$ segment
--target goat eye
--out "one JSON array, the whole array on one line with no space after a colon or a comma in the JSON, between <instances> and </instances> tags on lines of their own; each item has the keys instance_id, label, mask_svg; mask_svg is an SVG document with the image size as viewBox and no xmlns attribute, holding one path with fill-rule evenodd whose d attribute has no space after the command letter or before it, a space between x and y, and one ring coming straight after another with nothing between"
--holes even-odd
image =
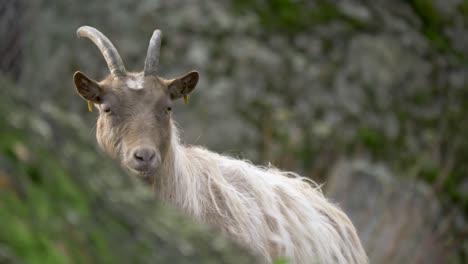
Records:
<instances>
[{"instance_id":1,"label":"goat eye","mask_svg":"<svg viewBox=\"0 0 468 264\"><path fill-rule=\"evenodd\" d=\"M112 112L109 106L103 106L102 111L107 114L110 114Z\"/></svg>"},{"instance_id":2,"label":"goat eye","mask_svg":"<svg viewBox=\"0 0 468 264\"><path fill-rule=\"evenodd\" d=\"M167 107L167 111L171 111L172 109L172 107Z\"/></svg>"}]
</instances>

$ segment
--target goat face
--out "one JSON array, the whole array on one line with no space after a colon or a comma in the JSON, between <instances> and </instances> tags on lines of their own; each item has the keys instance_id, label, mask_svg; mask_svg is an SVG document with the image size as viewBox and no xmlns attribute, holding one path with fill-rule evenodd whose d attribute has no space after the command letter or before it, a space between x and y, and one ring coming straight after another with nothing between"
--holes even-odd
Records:
<instances>
[{"instance_id":1,"label":"goat face","mask_svg":"<svg viewBox=\"0 0 468 264\"><path fill-rule=\"evenodd\" d=\"M99 111L99 116L97 122L97 139L100 146L113 157L120 160L123 166L133 173L141 176L148 181L166 157L170 145L171 135L171 117L172 101L188 95L195 87L198 81L198 72L191 72L177 79L167 80L159 77L154 69L154 60L145 63L145 71L140 73L127 73L123 65L119 65L120 57L110 42L102 34L93 28L85 27L87 35L93 33L95 38L100 38L96 45L109 45L103 49L108 53L103 52L112 74L100 82L96 82L80 72L75 72L74 81L78 94L86 100L93 103ZM149 46L148 55L153 55L150 51L153 47Z\"/></svg>"}]
</instances>

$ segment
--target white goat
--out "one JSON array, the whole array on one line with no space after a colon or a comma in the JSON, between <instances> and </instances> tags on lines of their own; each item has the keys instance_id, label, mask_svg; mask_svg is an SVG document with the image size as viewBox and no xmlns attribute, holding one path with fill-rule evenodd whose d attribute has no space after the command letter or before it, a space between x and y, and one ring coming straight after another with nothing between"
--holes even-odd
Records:
<instances>
[{"instance_id":1,"label":"white goat","mask_svg":"<svg viewBox=\"0 0 468 264\"><path fill-rule=\"evenodd\" d=\"M102 33L91 27L81 27L77 34L91 39L103 53L111 73L107 78L100 82L95 82L79 72L75 73L74 80L78 93L85 99L93 103L100 111L97 128L97 136L100 146L112 156L120 160L125 167L148 182L162 201L177 207L197 219L214 227L262 257L267 264L278 258L286 258L291 263L368 263L367 257L352 223L342 211L325 199L319 188L314 182L291 172L284 172L272 167L264 168L255 166L248 162L217 154L199 147L188 147L181 144L171 115L172 101L188 95L195 87L198 81L198 72L191 72L179 78L167 80L156 75L161 41L159 29L155 31L150 41L144 71L140 73L127 73L116 49Z\"/></svg>"}]
</instances>

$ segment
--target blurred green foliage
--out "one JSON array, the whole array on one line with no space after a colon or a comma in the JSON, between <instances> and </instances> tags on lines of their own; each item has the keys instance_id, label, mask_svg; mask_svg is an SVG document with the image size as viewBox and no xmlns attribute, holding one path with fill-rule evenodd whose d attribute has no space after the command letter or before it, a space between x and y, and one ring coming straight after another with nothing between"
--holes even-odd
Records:
<instances>
[{"instance_id":1,"label":"blurred green foliage","mask_svg":"<svg viewBox=\"0 0 468 264\"><path fill-rule=\"evenodd\" d=\"M257 13L264 30L269 31L279 31L285 33L292 34L306 31L317 25L338 21L346 21L351 27L360 28L368 26L358 20L346 15L337 8L336 4L328 0L307 1L301 0L297 1L293 0L252 1L246 0L234 0L234 6L239 13L248 12L253 12Z\"/></svg>"},{"instance_id":2,"label":"blurred green foliage","mask_svg":"<svg viewBox=\"0 0 468 264\"><path fill-rule=\"evenodd\" d=\"M415 12L419 17L423 25L422 28L422 32L433 45L438 49L443 52L447 52L466 62L467 57L460 52L453 48L452 44L448 38L444 35L443 28L450 23L450 19L446 18L440 13L439 13L432 0L409 0L408 2ZM463 9L464 1L460 5L461 10Z\"/></svg>"},{"instance_id":3,"label":"blurred green foliage","mask_svg":"<svg viewBox=\"0 0 468 264\"><path fill-rule=\"evenodd\" d=\"M14 256L21 256L19 260L29 263L88 263L96 261L101 261L107 263L118 263L112 256L110 244L102 242L103 238L100 230L96 228L86 230L85 223L78 224L74 221L88 217L88 207L91 197L80 190L67 171L59 162L50 151L41 146L37 139L24 130L13 127L3 119L0 128L0 162L5 169L0 170L0 218L4 227L0 229L0 245L7 245ZM7 113L11 109L12 103L0 103L0 112ZM94 261L89 258L96 253ZM14 111L23 111L17 107Z\"/></svg>"},{"instance_id":4,"label":"blurred green foliage","mask_svg":"<svg viewBox=\"0 0 468 264\"><path fill-rule=\"evenodd\" d=\"M64 142L58 145L52 144L38 132L36 124L45 117L17 94L16 85L0 77L0 112L6 113L0 121L0 219L2 226L0 230L0 263L45 263L50 264L83 263L253 263L253 258L236 246L220 237L210 230L180 215L171 208L164 207L144 188L119 170L117 165L103 157L76 133L70 132ZM57 135L70 131L67 123L62 120L51 118L46 126L55 126Z\"/></svg>"},{"instance_id":5,"label":"blurred green foliage","mask_svg":"<svg viewBox=\"0 0 468 264\"><path fill-rule=\"evenodd\" d=\"M288 260L284 258L279 258L281 259L276 259L273 264L288 264L289 262Z\"/></svg>"}]
</instances>

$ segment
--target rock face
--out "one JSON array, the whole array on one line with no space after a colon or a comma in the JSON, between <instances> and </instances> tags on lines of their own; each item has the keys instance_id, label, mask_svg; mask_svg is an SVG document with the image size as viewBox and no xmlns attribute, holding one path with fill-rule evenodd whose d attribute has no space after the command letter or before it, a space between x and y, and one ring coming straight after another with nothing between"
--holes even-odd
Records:
<instances>
[{"instance_id":1,"label":"rock face","mask_svg":"<svg viewBox=\"0 0 468 264\"><path fill-rule=\"evenodd\" d=\"M448 211L443 209L440 202L427 184L413 180L407 179L400 180L385 167L360 160L353 161L343 161L337 164L328 179L327 188L327 194L333 199L340 202L341 208L346 211L358 230L362 241L369 255L370 263L446 263L450 260L457 261L458 248L454 244L463 243L455 234L460 225L465 225L462 213L455 209Z\"/></svg>"}]
</instances>

